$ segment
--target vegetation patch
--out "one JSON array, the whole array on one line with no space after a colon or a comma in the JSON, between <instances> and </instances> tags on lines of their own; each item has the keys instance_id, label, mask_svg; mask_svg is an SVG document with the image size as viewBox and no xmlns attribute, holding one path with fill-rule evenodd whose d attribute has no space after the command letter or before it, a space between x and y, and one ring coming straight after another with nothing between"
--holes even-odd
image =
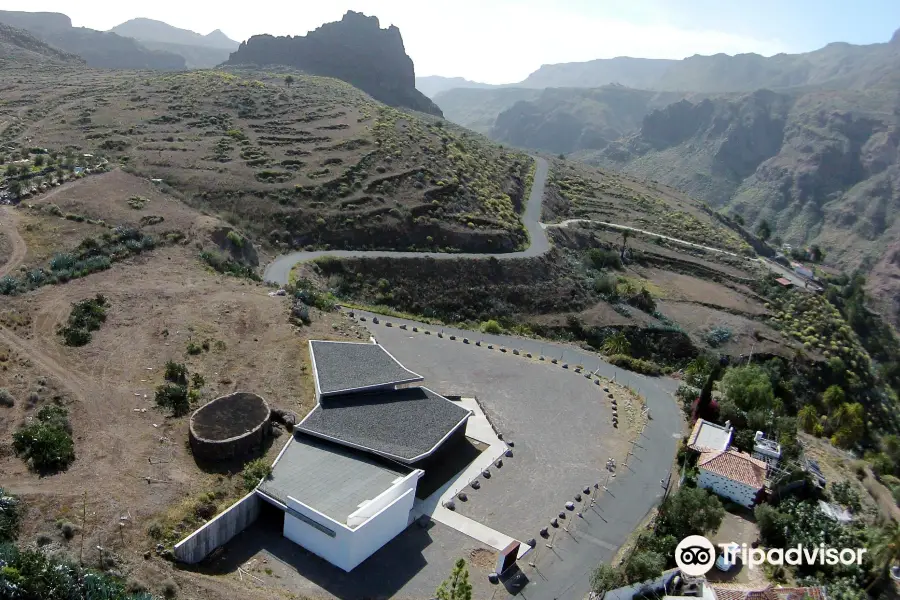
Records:
<instances>
[{"instance_id":1,"label":"vegetation patch","mask_svg":"<svg viewBox=\"0 0 900 600\"><path fill-rule=\"evenodd\" d=\"M155 401L158 406L171 411L172 416L176 417L185 415L200 398L200 390L205 385L205 381L201 374L195 373L190 378L186 365L172 361L168 361L165 366L164 377L164 382L156 388Z\"/></svg>"},{"instance_id":2,"label":"vegetation patch","mask_svg":"<svg viewBox=\"0 0 900 600\"><path fill-rule=\"evenodd\" d=\"M251 267L221 253L213 251L202 251L200 254L200 259L215 271L223 274L250 279L256 281L261 281L260 275Z\"/></svg>"},{"instance_id":3,"label":"vegetation patch","mask_svg":"<svg viewBox=\"0 0 900 600\"><path fill-rule=\"evenodd\" d=\"M106 320L106 311L109 306L108 300L103 296L99 294L93 299L83 300L74 304L66 326L59 328L58 333L63 339L65 344L69 346L83 346L90 342L92 332L98 330Z\"/></svg>"},{"instance_id":4,"label":"vegetation patch","mask_svg":"<svg viewBox=\"0 0 900 600\"><path fill-rule=\"evenodd\" d=\"M41 408L36 415L28 420L25 425L13 434L13 448L17 456L24 459L31 470L40 473L51 473L65 470L75 459L74 445L67 410L59 405L48 405Z\"/></svg>"}]
</instances>

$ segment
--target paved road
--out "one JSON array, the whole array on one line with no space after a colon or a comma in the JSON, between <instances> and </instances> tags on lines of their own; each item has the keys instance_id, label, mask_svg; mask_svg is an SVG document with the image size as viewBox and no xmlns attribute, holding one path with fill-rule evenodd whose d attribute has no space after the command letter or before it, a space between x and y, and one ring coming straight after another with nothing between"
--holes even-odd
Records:
<instances>
[{"instance_id":1,"label":"paved road","mask_svg":"<svg viewBox=\"0 0 900 600\"><path fill-rule=\"evenodd\" d=\"M628 462L628 467L620 466L618 474L606 484L608 491L601 493L596 506L586 511L567 533L561 528L555 530L552 550L545 546L546 540L540 539L535 554L520 564L528 581L523 596L530 600L583 599L589 590L589 573L601 562L609 562L634 529L659 502L665 490L659 481L668 479L683 426L681 413L673 397L677 382L669 378L653 378L622 370L601 360L596 354L567 345L501 335L490 335L354 311L356 316L366 316L365 324L378 341L408 366L432 379L458 382L460 394L476 393L501 427L511 427L513 422L508 412L516 410L515 399L492 393L489 379L475 381L489 353L525 363L528 359L486 349L488 344L557 359L570 365L582 364L588 369L637 390L646 398L651 417ZM571 455L571 446L552 435L568 420L590 420L593 416L563 409L567 403L560 401L555 427L548 425L542 450L554 455L552 463L556 468L584 458ZM517 431L506 431L521 442L521 461L532 445L526 442L540 425L533 422L526 432L521 422ZM560 505L573 490L533 489L530 497L537 511L544 496L556 492ZM582 376L545 362L540 370L559 369L551 378L557 381L578 380ZM576 422L569 430L572 437L587 443L590 438ZM444 339L411 332L412 325L435 332L444 331ZM491 520L507 528L515 528L505 515L497 514ZM483 340L482 346L464 345L460 339ZM510 529L523 539L537 535ZM551 473L543 473L547 484L554 480ZM521 406L519 410L526 415L533 407ZM572 470L584 469L581 464L569 466ZM381 323L376 325L371 320L376 315ZM449 335L457 335L458 341L450 341ZM402 330L398 326L405 323L410 329ZM509 474L503 472L498 481ZM536 567L527 566L532 560Z\"/></svg>"},{"instance_id":2,"label":"paved road","mask_svg":"<svg viewBox=\"0 0 900 600\"><path fill-rule=\"evenodd\" d=\"M384 251L329 250L325 251L300 251L280 256L267 266L264 273L264 279L282 285L287 283L290 271L298 263L326 256L345 258L352 257L378 257L411 258L431 257L437 259L456 259L460 258L481 259L492 257L503 259L522 258L540 256L549 250L550 244L546 233L540 222L542 203L548 172L548 162L540 157L534 157L536 164L534 180L522 220L529 235L530 245L525 251L492 254Z\"/></svg>"},{"instance_id":3,"label":"paved road","mask_svg":"<svg viewBox=\"0 0 900 600\"><path fill-rule=\"evenodd\" d=\"M703 245L632 227L608 222L588 219L569 219L557 224L541 224L542 228L559 227L564 228L573 223L594 223L621 230L626 230L644 234L650 236L664 239L677 244L696 248L737 257L738 255L732 252L713 247Z\"/></svg>"}]
</instances>

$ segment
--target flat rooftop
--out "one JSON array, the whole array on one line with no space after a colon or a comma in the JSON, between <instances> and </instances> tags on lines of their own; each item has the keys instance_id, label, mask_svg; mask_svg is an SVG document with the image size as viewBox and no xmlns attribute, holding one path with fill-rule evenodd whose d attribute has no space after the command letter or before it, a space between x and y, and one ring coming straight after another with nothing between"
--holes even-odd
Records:
<instances>
[{"instance_id":1,"label":"flat rooftop","mask_svg":"<svg viewBox=\"0 0 900 600\"><path fill-rule=\"evenodd\" d=\"M688 447L697 451L722 451L727 450L731 443L733 430L702 419L698 419L688 440Z\"/></svg>"},{"instance_id":2,"label":"flat rooftop","mask_svg":"<svg viewBox=\"0 0 900 600\"><path fill-rule=\"evenodd\" d=\"M263 482L258 490L286 505L289 496L338 522L346 524L347 518L364 504L391 488L396 481L410 474L412 469L323 440L296 432L274 466L271 478Z\"/></svg>"},{"instance_id":3,"label":"flat rooftop","mask_svg":"<svg viewBox=\"0 0 900 600\"><path fill-rule=\"evenodd\" d=\"M310 349L316 383L317 392L321 396L390 387L401 384L423 381L423 377L407 369L380 345L371 343L340 342L311 340Z\"/></svg>"},{"instance_id":4,"label":"flat rooftop","mask_svg":"<svg viewBox=\"0 0 900 600\"><path fill-rule=\"evenodd\" d=\"M415 387L395 390L385 390L326 397L296 426L297 430L403 462L412 462L430 455L451 433L464 424L470 413L467 409L426 388Z\"/></svg>"}]
</instances>

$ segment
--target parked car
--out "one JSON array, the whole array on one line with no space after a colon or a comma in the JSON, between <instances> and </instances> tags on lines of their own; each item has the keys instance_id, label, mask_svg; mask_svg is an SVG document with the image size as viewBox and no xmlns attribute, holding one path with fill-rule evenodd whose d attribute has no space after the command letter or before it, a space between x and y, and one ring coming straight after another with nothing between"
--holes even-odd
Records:
<instances>
[{"instance_id":1,"label":"parked car","mask_svg":"<svg viewBox=\"0 0 900 600\"><path fill-rule=\"evenodd\" d=\"M717 558L715 562L716 568L723 572L729 571L737 562L737 556L740 546L736 543L731 543Z\"/></svg>"}]
</instances>

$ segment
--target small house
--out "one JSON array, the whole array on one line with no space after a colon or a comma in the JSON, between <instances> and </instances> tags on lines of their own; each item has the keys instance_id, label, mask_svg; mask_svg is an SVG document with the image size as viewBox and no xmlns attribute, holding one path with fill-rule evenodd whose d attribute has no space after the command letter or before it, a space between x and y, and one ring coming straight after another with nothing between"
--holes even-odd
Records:
<instances>
[{"instance_id":1,"label":"small house","mask_svg":"<svg viewBox=\"0 0 900 600\"><path fill-rule=\"evenodd\" d=\"M697 483L699 487L709 490L721 497L726 498L746 508L752 508L765 486L765 482L767 466L765 462L752 457L751 455L733 450L702 452L698 461L699 475Z\"/></svg>"}]
</instances>

